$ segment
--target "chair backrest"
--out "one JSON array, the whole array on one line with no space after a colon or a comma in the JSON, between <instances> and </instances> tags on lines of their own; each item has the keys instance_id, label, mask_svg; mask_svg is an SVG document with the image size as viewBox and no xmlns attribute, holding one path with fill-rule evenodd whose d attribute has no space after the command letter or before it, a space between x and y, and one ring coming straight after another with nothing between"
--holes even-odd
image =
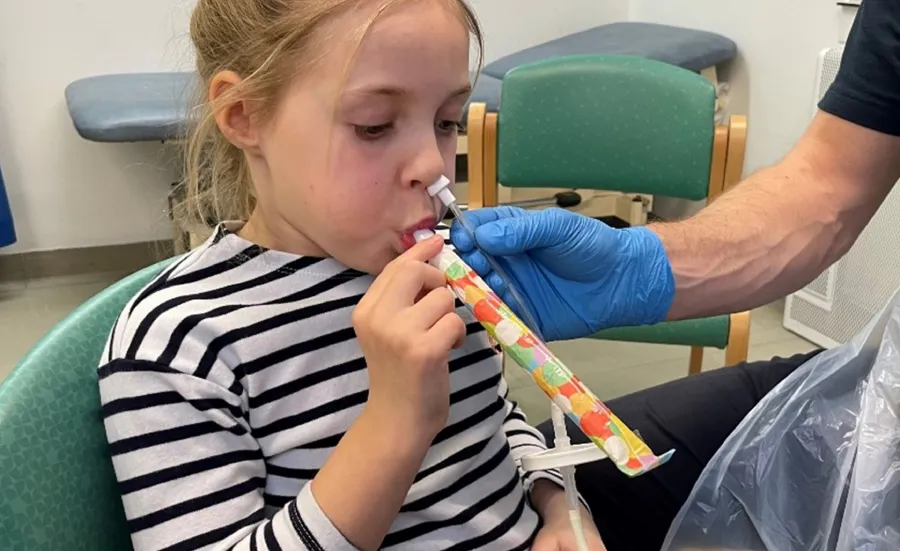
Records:
<instances>
[{"instance_id":1,"label":"chair backrest","mask_svg":"<svg viewBox=\"0 0 900 551\"><path fill-rule=\"evenodd\" d=\"M487 113L484 119L483 145L476 135L474 149L484 147L483 172L485 194L490 195L497 181L508 187L591 189L669 196L693 200L712 198L721 192L724 182L729 128L715 125L716 90L712 83L703 76L662 62L622 55L582 55L559 57L518 67L504 77L499 114ZM484 111L477 107L470 111L470 125L477 133ZM470 154L474 146L470 137Z\"/></svg>"},{"instance_id":2,"label":"chair backrest","mask_svg":"<svg viewBox=\"0 0 900 551\"><path fill-rule=\"evenodd\" d=\"M130 538L108 449L100 412L97 370L105 343L116 318L130 299L169 264L170 259L135 273L106 289L75 310L46 335L23 359L0 387L0 549L111 551L131 548Z\"/></svg>"},{"instance_id":3,"label":"chair backrest","mask_svg":"<svg viewBox=\"0 0 900 551\"><path fill-rule=\"evenodd\" d=\"M579 55L554 58L520 66L506 74L502 86L499 113L488 112L485 103L473 103L468 110L468 209L496 206L499 201L498 187L592 189L711 201L740 181L743 171L747 126L746 116L732 114L724 124L715 124L716 89L707 78L669 64L631 56L611 55ZM749 318L743 314L638 327L608 329L595 336L602 339L689 345L696 348L710 346L728 349L734 337L742 341L745 355Z\"/></svg>"}]
</instances>

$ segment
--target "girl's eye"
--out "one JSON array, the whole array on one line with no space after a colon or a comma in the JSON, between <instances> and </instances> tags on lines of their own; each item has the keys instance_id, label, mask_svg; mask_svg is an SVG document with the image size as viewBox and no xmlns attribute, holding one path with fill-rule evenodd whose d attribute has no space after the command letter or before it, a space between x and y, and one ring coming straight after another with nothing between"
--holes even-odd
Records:
<instances>
[{"instance_id":1,"label":"girl's eye","mask_svg":"<svg viewBox=\"0 0 900 551\"><path fill-rule=\"evenodd\" d=\"M383 137L392 127L392 123L368 126L362 125L355 125L354 127L356 132L359 137L365 140L374 140Z\"/></svg>"},{"instance_id":2,"label":"girl's eye","mask_svg":"<svg viewBox=\"0 0 900 551\"><path fill-rule=\"evenodd\" d=\"M464 131L464 127L460 122L452 120L446 120L438 123L438 127L441 132L448 133L453 133L460 132Z\"/></svg>"}]
</instances>

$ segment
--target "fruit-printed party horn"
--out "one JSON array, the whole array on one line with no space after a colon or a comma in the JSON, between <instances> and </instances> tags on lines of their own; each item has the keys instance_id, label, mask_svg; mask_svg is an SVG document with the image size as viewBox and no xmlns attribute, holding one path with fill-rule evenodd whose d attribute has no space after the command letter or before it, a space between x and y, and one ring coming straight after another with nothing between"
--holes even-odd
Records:
<instances>
[{"instance_id":1,"label":"fruit-printed party horn","mask_svg":"<svg viewBox=\"0 0 900 551\"><path fill-rule=\"evenodd\" d=\"M627 475L633 477L644 473L668 461L674 449L660 456L655 455L648 445L618 418L553 354L542 340L522 322L519 318L454 251L447 246L430 262L444 273L450 287L459 299L464 302L491 336L516 363L528 372L536 383L585 434L595 444ZM417 242L430 237L433 232L425 230L416 234Z\"/></svg>"}]
</instances>

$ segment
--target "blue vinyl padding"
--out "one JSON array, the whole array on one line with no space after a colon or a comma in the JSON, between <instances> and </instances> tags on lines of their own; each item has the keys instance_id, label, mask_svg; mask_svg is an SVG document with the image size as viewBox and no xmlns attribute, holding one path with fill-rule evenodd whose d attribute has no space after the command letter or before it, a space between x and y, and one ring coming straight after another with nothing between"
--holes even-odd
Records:
<instances>
[{"instance_id":1,"label":"blue vinyl padding","mask_svg":"<svg viewBox=\"0 0 900 551\"><path fill-rule=\"evenodd\" d=\"M81 79L69 85L65 92L69 112L78 133L85 139L100 142L166 141L183 137L188 113L198 89L198 79L193 72L170 72L103 75ZM489 111L496 111L499 107L502 79L509 70L519 65L552 57L579 54L617 54L638 56L665 62L694 71L699 71L729 60L736 56L737 48L733 41L714 33L663 25L633 22L623 22L600 26L543 43L499 59L487 65L477 79L471 102L485 102Z\"/></svg>"}]
</instances>

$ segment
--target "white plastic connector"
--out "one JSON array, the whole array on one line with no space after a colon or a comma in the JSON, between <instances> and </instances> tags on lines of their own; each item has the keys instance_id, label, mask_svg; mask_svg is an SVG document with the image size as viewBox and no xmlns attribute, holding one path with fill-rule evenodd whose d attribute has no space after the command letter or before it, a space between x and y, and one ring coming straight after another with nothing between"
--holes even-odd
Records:
<instances>
[{"instance_id":1,"label":"white plastic connector","mask_svg":"<svg viewBox=\"0 0 900 551\"><path fill-rule=\"evenodd\" d=\"M553 447L543 451L530 454L522 457L522 469L527 472L557 469L569 466L576 466L609 458L599 447L592 443L573 445L564 449Z\"/></svg>"},{"instance_id":2,"label":"white plastic connector","mask_svg":"<svg viewBox=\"0 0 900 551\"><path fill-rule=\"evenodd\" d=\"M418 230L413 232L413 237L417 243L426 240L436 234L431 230L425 229L421 229L423 230Z\"/></svg>"},{"instance_id":3,"label":"white plastic connector","mask_svg":"<svg viewBox=\"0 0 900 551\"><path fill-rule=\"evenodd\" d=\"M456 199L449 187L451 183L447 177L442 175L438 180L429 186L428 186L427 191L430 197L437 197L447 207L455 203Z\"/></svg>"}]
</instances>

